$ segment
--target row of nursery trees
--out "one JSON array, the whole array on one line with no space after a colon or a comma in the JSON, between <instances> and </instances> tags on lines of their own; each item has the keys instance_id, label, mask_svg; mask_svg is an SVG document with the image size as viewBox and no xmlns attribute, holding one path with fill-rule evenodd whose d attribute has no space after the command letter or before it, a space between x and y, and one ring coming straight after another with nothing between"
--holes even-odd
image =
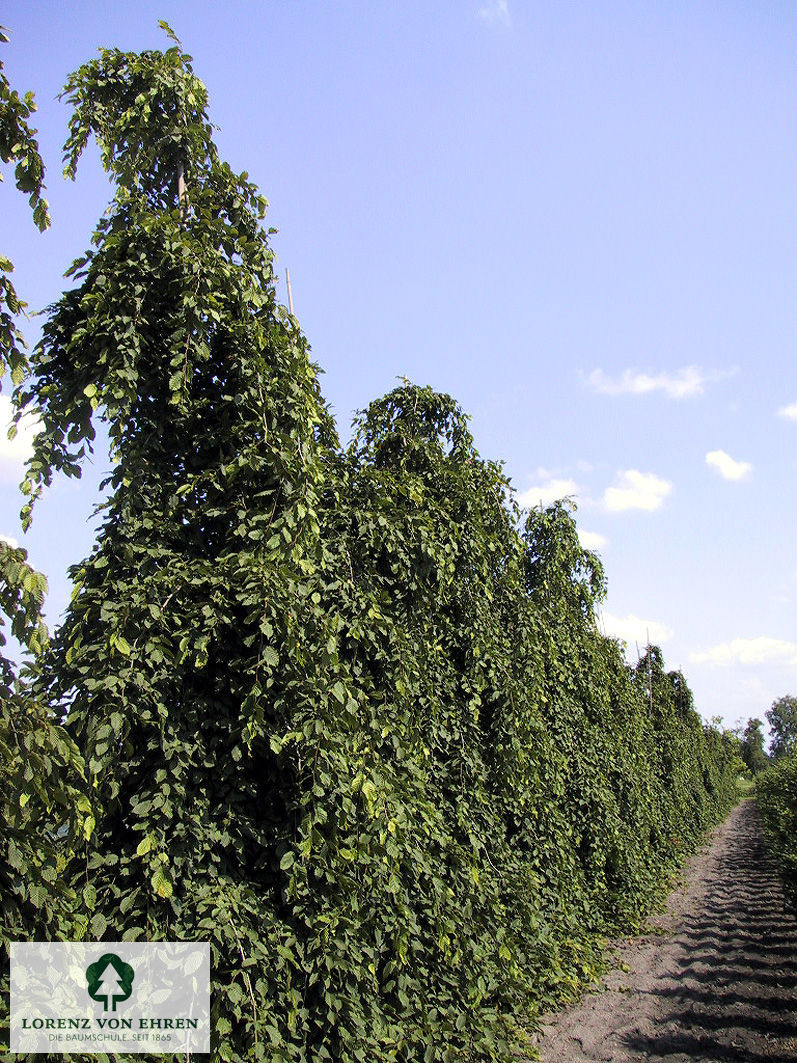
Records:
<instances>
[{"instance_id":1,"label":"row of nursery trees","mask_svg":"<svg viewBox=\"0 0 797 1063\"><path fill-rule=\"evenodd\" d=\"M599 559L581 548L570 509L561 503L520 518L500 466L479 457L460 407L447 396L406 382L359 415L351 445L341 446L297 320L277 304L272 254L262 224L266 202L217 155L206 113L206 91L172 32L168 50L129 54L106 49L71 76L64 90L72 111L65 156L69 176L93 133L116 192L85 253L68 272L74 284L51 309L29 366L10 315L19 305L5 273L2 345L19 409L38 410L43 426L27 469L23 521L56 474L78 475L100 418L108 427L114 459L99 537L89 557L71 570L75 594L51 642L38 615L44 580L27 567L24 551L0 545L3 610L29 653L23 675L3 661L0 793L10 842L1 856L4 979L8 939L203 940L212 944L214 1054L224 1060L314 1061L509 1059L537 1010L576 988L598 966L597 936L639 918L674 865L733 800L738 763L733 739L703 725L682 674L667 671L655 646L632 668L595 622L605 582ZM5 83L0 148L45 225L40 164L23 101Z\"/></svg>"}]
</instances>

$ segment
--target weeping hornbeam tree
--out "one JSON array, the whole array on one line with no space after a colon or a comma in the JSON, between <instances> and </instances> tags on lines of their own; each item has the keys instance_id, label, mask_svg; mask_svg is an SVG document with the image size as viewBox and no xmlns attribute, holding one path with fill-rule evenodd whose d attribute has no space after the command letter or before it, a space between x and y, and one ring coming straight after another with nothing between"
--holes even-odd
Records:
<instances>
[{"instance_id":1,"label":"weeping hornbeam tree","mask_svg":"<svg viewBox=\"0 0 797 1063\"><path fill-rule=\"evenodd\" d=\"M530 514L521 529L501 467L479 457L462 411L451 398L406 382L358 416L353 444L341 449L298 324L278 302L262 197L218 157L207 116L207 96L176 36L163 24L173 46L137 54L104 49L69 78L64 94L73 111L65 159L69 177L93 134L116 191L87 252L69 271L76 285L52 308L17 401L43 418L26 478L24 521L55 474L79 475L100 419L106 423L113 459L100 532L90 557L73 568L74 595L35 684L35 697L59 718L85 766L96 826L71 830L63 878L74 885L71 934L109 940L210 940L213 978L213 1054L222 1060L436 1062L511 1059L537 1010L571 992L597 968L597 934L628 924L650 901L672 863L732 798L735 761L724 739L702 727L679 673L665 673L657 650L633 671L594 620L604 583L599 560L580 547L572 514L561 504Z\"/></svg>"},{"instance_id":2,"label":"weeping hornbeam tree","mask_svg":"<svg viewBox=\"0 0 797 1063\"><path fill-rule=\"evenodd\" d=\"M292 958L280 858L294 831L292 804L297 783L290 763L284 769L268 744L307 697L308 677L321 674L312 650L331 636L308 637L308 628L329 624L311 598L319 554L318 487L323 451L335 440L303 338L276 303L272 256L261 224L266 204L248 181L219 159L206 115L207 94L176 39L168 51L131 54L107 49L69 78L64 94L73 111L65 159L71 177L92 133L116 190L112 205L97 227L90 249L69 271L78 283L51 311L33 361L35 379L18 400L39 408L44 425L28 468L24 520L55 472L75 475L93 443L97 416L106 423L114 462L101 530L91 556L71 571L75 591L40 687L42 697L66 713L66 726L84 754L97 808L97 826L77 869L90 935L211 939L215 978L226 990L215 1006L223 1056L232 1033L236 1058L266 1041L271 1010L285 1027L294 961L280 960L277 944Z\"/></svg>"}]
</instances>

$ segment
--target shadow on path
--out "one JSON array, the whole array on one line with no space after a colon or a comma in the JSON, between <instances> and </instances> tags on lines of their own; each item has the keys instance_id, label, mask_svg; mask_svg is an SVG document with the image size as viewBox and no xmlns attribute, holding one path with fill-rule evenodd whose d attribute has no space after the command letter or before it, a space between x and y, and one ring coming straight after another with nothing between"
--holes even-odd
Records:
<instances>
[{"instance_id":1,"label":"shadow on path","mask_svg":"<svg viewBox=\"0 0 797 1063\"><path fill-rule=\"evenodd\" d=\"M740 806L728 833L728 844L718 853L706 893L698 910L681 918L672 942L679 950L674 967L650 992L660 999L662 1030L660 1036L626 1035L626 1044L644 1058L700 1063L727 1060L748 1063L797 1063L797 919L786 908L775 866L765 846L755 802L747 801Z\"/></svg>"},{"instance_id":2,"label":"shadow on path","mask_svg":"<svg viewBox=\"0 0 797 1063\"><path fill-rule=\"evenodd\" d=\"M700 860L699 869L670 925L668 936L643 940L629 957L631 970L621 985L616 974L606 979L606 991L591 997L554 1024L540 1045L545 1063L580 1063L587 1060L633 1063L638 1060L655 1060L664 1063L797 1063L797 916L786 908L776 869L766 849L755 801L745 801L735 810Z\"/></svg>"}]
</instances>

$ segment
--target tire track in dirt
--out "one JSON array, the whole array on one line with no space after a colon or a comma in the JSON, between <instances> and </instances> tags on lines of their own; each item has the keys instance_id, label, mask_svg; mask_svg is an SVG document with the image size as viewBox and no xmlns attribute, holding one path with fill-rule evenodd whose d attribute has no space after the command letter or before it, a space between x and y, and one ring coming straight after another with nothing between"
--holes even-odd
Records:
<instances>
[{"instance_id":1,"label":"tire track in dirt","mask_svg":"<svg viewBox=\"0 0 797 1063\"><path fill-rule=\"evenodd\" d=\"M670 896L665 913L649 921L654 933L611 943L614 963L627 965L629 970L613 970L603 978L599 989L568 1010L543 1018L539 1048L543 1063L636 1063L645 1059L671 1063L797 1063L797 916L786 907L776 868L766 848L755 802L749 799L739 805L693 857L685 873L683 885Z\"/></svg>"}]
</instances>

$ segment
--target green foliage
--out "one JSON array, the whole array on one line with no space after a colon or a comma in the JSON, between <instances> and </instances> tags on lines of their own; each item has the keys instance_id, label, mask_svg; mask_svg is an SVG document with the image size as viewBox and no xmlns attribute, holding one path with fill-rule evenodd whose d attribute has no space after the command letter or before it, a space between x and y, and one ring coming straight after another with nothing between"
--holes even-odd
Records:
<instances>
[{"instance_id":1,"label":"green foliage","mask_svg":"<svg viewBox=\"0 0 797 1063\"><path fill-rule=\"evenodd\" d=\"M767 711L766 715L772 734L770 751L773 759L777 760L797 752L797 697L787 695L777 699Z\"/></svg>"},{"instance_id":2,"label":"green foliage","mask_svg":"<svg viewBox=\"0 0 797 1063\"><path fill-rule=\"evenodd\" d=\"M20 677L11 662L0 654L0 809L5 827L6 846L0 865L0 899L5 941L76 931L70 914L73 895L61 876L66 866L68 840L90 835L93 824L91 808L83 782L83 764L75 745L30 690L30 682L35 679L48 638L39 612L47 582L27 564L25 550L12 548L0 540L0 609L11 621L11 632L30 654ZM0 630L0 648L6 645L6 635Z\"/></svg>"},{"instance_id":3,"label":"green foliage","mask_svg":"<svg viewBox=\"0 0 797 1063\"><path fill-rule=\"evenodd\" d=\"M41 230L49 224L46 201L42 199L44 168L35 137L36 130L29 126L27 120L36 108L33 93L27 92L23 98L11 87L3 72L3 64L0 62L0 159L4 163L13 163L15 167L14 177L16 186L20 191L28 195L35 222ZM6 30L0 26L0 43L8 43L9 38Z\"/></svg>"},{"instance_id":4,"label":"green foliage","mask_svg":"<svg viewBox=\"0 0 797 1063\"><path fill-rule=\"evenodd\" d=\"M93 441L96 417L106 420L115 458L103 523L93 555L73 570L74 596L37 688L40 697L66 715L66 728L83 753L97 808L97 825L84 854L71 868L91 936L130 940L159 937L210 940L216 983L214 1015L220 1058L263 1057L275 1043L292 1045L307 1039L303 945L286 893L297 823L299 782L307 773L293 723L306 717L308 742L323 699L339 705L340 683L319 691L336 633L317 590L321 551L316 511L323 454L335 438L301 334L276 304L270 251L259 223L265 205L250 184L220 161L209 142L203 90L177 45L163 54L106 52L72 76L67 88L75 108L68 148L73 167L79 148L93 132L118 183L114 204L99 225L92 248L71 270L78 283L52 310L32 360L37 378L17 396L21 408L34 403L44 420L28 470L27 490L34 498L58 470L74 476ZM185 192L148 143L160 142L162 114L178 114L185 132L171 161L182 170ZM148 83L157 91L135 104Z\"/></svg>"},{"instance_id":5,"label":"green foliage","mask_svg":"<svg viewBox=\"0 0 797 1063\"><path fill-rule=\"evenodd\" d=\"M206 93L175 37L164 53L106 50L71 76L65 92L74 109L65 159L70 176L92 133L116 186L115 200L71 274L77 284L53 307L32 361L36 377L16 393L19 409L36 408L43 420L25 486L31 503L58 472L78 476L100 418L107 424L115 460L102 526L90 557L73 569L73 601L35 679L34 696L58 715L85 765L97 817L83 850L64 857L74 925L97 940L196 939L211 941L215 1058L320 1062L510 1059L537 1010L573 993L598 970L600 935L639 919L675 864L734 798L735 747L698 719L682 675L665 671L656 647L632 670L594 620L605 583L600 561L580 547L572 514L564 503L531 512L522 526L500 466L482 460L455 400L406 382L359 415L353 443L343 451L322 400L304 336L277 301L260 195L217 157L206 112Z\"/></svg>"},{"instance_id":6,"label":"green foliage","mask_svg":"<svg viewBox=\"0 0 797 1063\"><path fill-rule=\"evenodd\" d=\"M785 885L793 906L797 907L797 757L786 756L781 758L771 767L756 777L756 791L760 810L771 849L780 866Z\"/></svg>"},{"instance_id":7,"label":"green foliage","mask_svg":"<svg viewBox=\"0 0 797 1063\"><path fill-rule=\"evenodd\" d=\"M0 652L0 695L0 814L5 827L4 844L0 858L0 917L3 929L0 945L0 1030L7 1025L9 940L47 939L82 932L74 917L74 894L63 876L72 845L90 835L93 821L85 785L82 758L45 703L31 694L30 685L37 675L49 639L40 613L47 580L28 565L26 551L0 540ZM49 224L46 202L41 198L44 171L34 133L26 121L35 108L32 93L22 98L10 87L0 65L0 161L15 164L16 188L28 195L35 223L42 230ZM14 267L0 254L0 378L9 371L13 382L20 385L27 370L24 341L14 319L25 309L7 275ZM21 668L6 657L8 620L11 634L24 653ZM0 42L7 43L8 37L0 28Z\"/></svg>"},{"instance_id":8,"label":"green foliage","mask_svg":"<svg viewBox=\"0 0 797 1063\"><path fill-rule=\"evenodd\" d=\"M756 790L758 801L771 849L780 866L786 888L793 905L797 906L797 698L787 695L775 700L765 715L772 731L771 757L774 764L756 777Z\"/></svg>"},{"instance_id":9,"label":"green foliage","mask_svg":"<svg viewBox=\"0 0 797 1063\"><path fill-rule=\"evenodd\" d=\"M759 718L749 719L745 727L740 749L740 753L747 769L752 776L756 776L770 765L770 759L764 751L764 740L763 723Z\"/></svg>"},{"instance_id":10,"label":"green foliage","mask_svg":"<svg viewBox=\"0 0 797 1063\"><path fill-rule=\"evenodd\" d=\"M3 71L3 64L0 60L0 161L14 165L14 178L17 189L28 195L34 221L41 231L50 225L46 200L42 199L44 170L35 135L36 131L30 127L27 120L36 109L33 94L29 92L22 98L11 86ZM8 275L13 271L13 264L0 251L0 378L9 370L15 385L21 383L27 370L24 341L14 319L25 310L25 304L20 300ZM0 27L0 44L8 43L7 31Z\"/></svg>"}]
</instances>

